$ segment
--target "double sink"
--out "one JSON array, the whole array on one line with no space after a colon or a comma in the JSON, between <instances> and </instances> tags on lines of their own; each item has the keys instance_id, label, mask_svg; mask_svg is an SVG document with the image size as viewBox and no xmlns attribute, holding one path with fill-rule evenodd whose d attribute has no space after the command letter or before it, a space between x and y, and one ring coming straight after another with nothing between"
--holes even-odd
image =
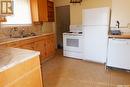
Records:
<instances>
[{"instance_id":1,"label":"double sink","mask_svg":"<svg viewBox=\"0 0 130 87\"><path fill-rule=\"evenodd\" d=\"M5 42L9 42L7 41L11 42L10 41L18 40L31 37L40 35L41 34L31 33L26 33L26 34L15 36L16 35L5 37L0 38L0 44L4 43Z\"/></svg>"},{"instance_id":2,"label":"double sink","mask_svg":"<svg viewBox=\"0 0 130 87\"><path fill-rule=\"evenodd\" d=\"M26 33L28 34L24 34L17 36L10 36L10 38L24 38L33 36L37 36L37 34L35 33Z\"/></svg>"}]
</instances>

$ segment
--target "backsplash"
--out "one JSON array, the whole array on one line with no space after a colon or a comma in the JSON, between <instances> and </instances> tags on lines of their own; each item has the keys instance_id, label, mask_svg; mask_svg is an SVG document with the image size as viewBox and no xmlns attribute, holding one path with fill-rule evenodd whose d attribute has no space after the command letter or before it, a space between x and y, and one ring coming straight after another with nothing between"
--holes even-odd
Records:
<instances>
[{"instance_id":1,"label":"backsplash","mask_svg":"<svg viewBox=\"0 0 130 87\"><path fill-rule=\"evenodd\" d=\"M15 26L16 30L13 34L17 35L18 34L24 29L24 32L27 33L33 33L31 32L40 33L45 33L43 32L42 31L42 26L40 25L1 25L0 32L0 38L3 37L9 37L10 35L11 30L12 30Z\"/></svg>"},{"instance_id":2,"label":"backsplash","mask_svg":"<svg viewBox=\"0 0 130 87\"><path fill-rule=\"evenodd\" d=\"M111 28L111 30L120 30L122 34L130 34L130 29L128 28Z\"/></svg>"}]
</instances>

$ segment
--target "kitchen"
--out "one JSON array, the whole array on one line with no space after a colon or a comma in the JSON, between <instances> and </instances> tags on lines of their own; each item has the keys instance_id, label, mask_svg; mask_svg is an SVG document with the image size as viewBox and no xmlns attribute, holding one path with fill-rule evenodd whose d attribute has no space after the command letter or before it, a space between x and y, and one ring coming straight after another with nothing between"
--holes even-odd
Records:
<instances>
[{"instance_id":1,"label":"kitchen","mask_svg":"<svg viewBox=\"0 0 130 87\"><path fill-rule=\"evenodd\" d=\"M80 3L76 3L72 2L70 4L70 0L44 0L44 3L39 2L37 7L37 0L30 0L31 4L30 3L31 9L28 5L28 0L18 0L14 3L17 7L16 2L22 4L26 2L26 5L20 6L15 10L17 8L14 8L14 13L16 10L19 14L18 17L20 17L19 21L12 15L14 14L9 14L5 16L0 16L2 17L0 33L0 39L1 61L0 67L1 67L0 71L1 73L0 78L2 78L0 81L0 86L3 87L7 86L8 87L42 87L43 84L46 87L121 87L126 86L124 87L129 87L130 83L130 78L129 80L130 75L128 71L129 71L129 48L129 13L130 13L128 8L129 4L129 0L124 1L122 0L84 0ZM103 62L97 61L99 62L89 60L86 58L86 60L80 60L84 57L84 53L87 57L87 51L83 51L83 56L78 59L75 59L75 53L73 58L67 57L62 55L62 50L56 50L56 39L57 39L56 35L57 31L56 29L56 25L57 18L53 18L56 14L55 11L55 7L70 5L70 25L78 25L78 29L82 24L83 15L82 12L83 10L101 8L107 7L111 9L111 23L109 27L116 31L110 32L118 35L106 35L110 38L108 42L107 59L107 63ZM25 15L21 13L23 9L20 10L20 8L26 8ZM26 14L31 10L31 17ZM70 46L73 45L77 46L77 44L70 44ZM82 37L80 33L78 38ZM98 53L94 54L94 58ZM116 29L121 29L121 32L118 30ZM82 48L87 48L87 44L86 46ZM95 48L99 54L98 49ZM126 4L120 4L124 2ZM43 9L42 6L46 6ZM30 24L32 20L33 24ZM10 19L15 19L13 21ZM40 61L38 60L40 56ZM9 59L10 60L6 60L6 58ZM2 64L6 63L7 65ZM50 9L50 11L46 11ZM124 35L119 34L121 33ZM101 54L102 56L102 51Z\"/></svg>"}]
</instances>

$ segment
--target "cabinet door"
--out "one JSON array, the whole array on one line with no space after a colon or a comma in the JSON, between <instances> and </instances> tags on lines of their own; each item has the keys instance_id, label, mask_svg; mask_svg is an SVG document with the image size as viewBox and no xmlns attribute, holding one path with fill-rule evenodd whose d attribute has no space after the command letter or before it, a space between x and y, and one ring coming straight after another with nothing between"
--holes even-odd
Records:
<instances>
[{"instance_id":1,"label":"cabinet door","mask_svg":"<svg viewBox=\"0 0 130 87\"><path fill-rule=\"evenodd\" d=\"M51 53L50 48L51 50L50 42L51 44L49 36L46 36L45 43L45 47L46 53L45 51L46 56L45 54L46 58L50 56L51 55L50 51Z\"/></svg>"},{"instance_id":2,"label":"cabinet door","mask_svg":"<svg viewBox=\"0 0 130 87\"><path fill-rule=\"evenodd\" d=\"M39 51L40 51L40 57L41 63L45 58L45 43L44 39L36 42L35 41L34 50Z\"/></svg>"},{"instance_id":3,"label":"cabinet door","mask_svg":"<svg viewBox=\"0 0 130 87\"><path fill-rule=\"evenodd\" d=\"M35 68L26 73L26 74L17 80L11 85L8 87L44 87L42 85L42 81L41 74L40 67L36 68Z\"/></svg>"},{"instance_id":4,"label":"cabinet door","mask_svg":"<svg viewBox=\"0 0 130 87\"><path fill-rule=\"evenodd\" d=\"M55 38L53 34L51 37L50 35L50 50L52 54L52 56L55 52L55 48L56 44L55 43Z\"/></svg>"},{"instance_id":5,"label":"cabinet door","mask_svg":"<svg viewBox=\"0 0 130 87\"><path fill-rule=\"evenodd\" d=\"M32 19L33 22L38 22L39 20L39 15L38 4L38 0L30 0L31 11Z\"/></svg>"},{"instance_id":6,"label":"cabinet door","mask_svg":"<svg viewBox=\"0 0 130 87\"><path fill-rule=\"evenodd\" d=\"M0 72L0 87L42 87L42 77L40 65L39 56L35 56L37 57L34 57L31 59L18 64L17 65L10 68L2 72Z\"/></svg>"},{"instance_id":7,"label":"cabinet door","mask_svg":"<svg viewBox=\"0 0 130 87\"><path fill-rule=\"evenodd\" d=\"M48 21L48 15L47 11L48 13L47 8L47 0L30 0L31 9L32 17L33 22L39 22Z\"/></svg>"},{"instance_id":8,"label":"cabinet door","mask_svg":"<svg viewBox=\"0 0 130 87\"><path fill-rule=\"evenodd\" d=\"M130 50L130 40L124 39L110 39L109 42L108 53L107 66L109 66L119 68L126 69L130 69L130 62L129 64L130 58L130 52L129 54Z\"/></svg>"},{"instance_id":9,"label":"cabinet door","mask_svg":"<svg viewBox=\"0 0 130 87\"><path fill-rule=\"evenodd\" d=\"M39 14L39 20L42 21L48 21L48 17L47 8L47 0L38 0L38 4Z\"/></svg>"},{"instance_id":10,"label":"cabinet door","mask_svg":"<svg viewBox=\"0 0 130 87\"><path fill-rule=\"evenodd\" d=\"M48 14L48 20L49 22L53 22L54 20L54 3L52 1L48 1L47 3L48 7L47 6Z\"/></svg>"},{"instance_id":11,"label":"cabinet door","mask_svg":"<svg viewBox=\"0 0 130 87\"><path fill-rule=\"evenodd\" d=\"M54 3L47 0L30 0L31 8L32 18L33 22L40 22L47 21L45 22L50 21L54 21ZM51 10L49 8L50 6Z\"/></svg>"},{"instance_id":12,"label":"cabinet door","mask_svg":"<svg viewBox=\"0 0 130 87\"><path fill-rule=\"evenodd\" d=\"M46 41L45 39L46 43L46 48L45 46L46 52L46 57L50 57L50 56L54 55L55 49L55 41L53 35L49 35L47 36L46 37Z\"/></svg>"}]
</instances>

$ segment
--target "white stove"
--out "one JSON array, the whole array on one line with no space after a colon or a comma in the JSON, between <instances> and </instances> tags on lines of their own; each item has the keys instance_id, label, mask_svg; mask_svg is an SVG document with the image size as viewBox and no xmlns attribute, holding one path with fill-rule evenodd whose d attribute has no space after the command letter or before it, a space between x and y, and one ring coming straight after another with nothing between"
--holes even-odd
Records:
<instances>
[{"instance_id":1,"label":"white stove","mask_svg":"<svg viewBox=\"0 0 130 87\"><path fill-rule=\"evenodd\" d=\"M63 52L64 56L73 58L82 59L83 55L83 51L82 53L83 49L82 51L83 47L83 40L82 27L77 25L71 25L70 28L70 32L68 33L63 33Z\"/></svg>"}]
</instances>

